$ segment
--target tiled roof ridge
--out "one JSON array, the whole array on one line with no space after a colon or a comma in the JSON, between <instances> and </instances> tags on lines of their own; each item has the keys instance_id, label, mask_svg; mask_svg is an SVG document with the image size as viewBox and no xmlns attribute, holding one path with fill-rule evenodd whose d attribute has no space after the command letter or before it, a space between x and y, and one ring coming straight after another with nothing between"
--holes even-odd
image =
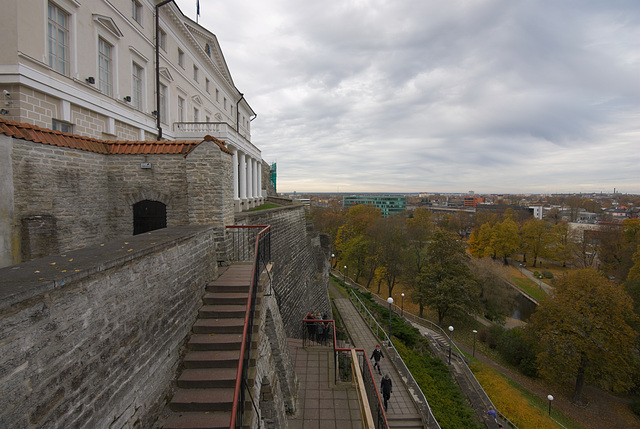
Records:
<instances>
[{"instance_id":1,"label":"tiled roof ridge","mask_svg":"<svg viewBox=\"0 0 640 429\"><path fill-rule=\"evenodd\" d=\"M172 140L150 141L104 140L57 131L11 120L0 118L0 133L17 138L38 143L87 151L103 154L180 154L186 156L194 149L204 141L213 141L224 153L233 154L226 146L225 142L207 134L203 140Z\"/></svg>"}]
</instances>

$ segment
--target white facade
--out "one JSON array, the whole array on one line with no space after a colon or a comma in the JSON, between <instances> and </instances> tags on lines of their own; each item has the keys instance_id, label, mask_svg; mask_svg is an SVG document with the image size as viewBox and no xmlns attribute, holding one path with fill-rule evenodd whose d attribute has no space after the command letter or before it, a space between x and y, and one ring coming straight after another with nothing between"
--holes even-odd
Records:
<instances>
[{"instance_id":1,"label":"white facade","mask_svg":"<svg viewBox=\"0 0 640 429\"><path fill-rule=\"evenodd\" d=\"M157 0L4 0L0 23L5 35L0 52L0 114L3 118L104 140L156 140L160 137L171 140L201 140L208 134L223 140L239 162L234 172L236 208L241 211L262 203L263 197L260 169L262 152L251 143L251 121L256 115L234 84L215 35L183 15L173 1L159 7L159 61L156 66L156 34L155 15ZM156 81L156 71L160 72L159 86ZM160 113L160 128L156 116Z\"/></svg>"}]
</instances>

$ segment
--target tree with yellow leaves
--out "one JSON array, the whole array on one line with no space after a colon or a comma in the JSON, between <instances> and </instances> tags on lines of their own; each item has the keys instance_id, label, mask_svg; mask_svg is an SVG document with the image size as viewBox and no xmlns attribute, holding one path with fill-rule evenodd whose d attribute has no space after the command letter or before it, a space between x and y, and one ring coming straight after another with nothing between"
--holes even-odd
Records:
<instances>
[{"instance_id":1,"label":"tree with yellow leaves","mask_svg":"<svg viewBox=\"0 0 640 429\"><path fill-rule=\"evenodd\" d=\"M594 269L582 269L562 277L556 285L555 293L541 301L527 328L536 339L539 347L537 362L539 373L546 379L554 381L575 381L573 399L574 403L582 403L582 394L585 383L596 383L619 391L630 388L632 383L630 375L637 369L638 359L633 352L633 346L637 333L629 326L635 319L630 298L622 286L612 283Z\"/></svg>"}]
</instances>

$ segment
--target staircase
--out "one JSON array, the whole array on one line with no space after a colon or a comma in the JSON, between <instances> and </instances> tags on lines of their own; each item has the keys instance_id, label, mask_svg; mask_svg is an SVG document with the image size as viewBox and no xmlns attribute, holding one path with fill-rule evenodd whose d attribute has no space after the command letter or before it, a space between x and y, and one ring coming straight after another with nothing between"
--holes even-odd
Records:
<instances>
[{"instance_id":1,"label":"staircase","mask_svg":"<svg viewBox=\"0 0 640 429\"><path fill-rule=\"evenodd\" d=\"M237 264L227 268L212 285L207 286L203 299L204 304L200 310L187 345L188 350L183 360L183 370L176 382L177 388L170 402L168 416L162 425L163 429L204 429L229 428L244 325L244 320L253 265ZM257 321L260 298L259 293L256 312ZM252 356L250 367L256 366ZM251 379L247 382L251 387L255 380Z\"/></svg>"}]
</instances>

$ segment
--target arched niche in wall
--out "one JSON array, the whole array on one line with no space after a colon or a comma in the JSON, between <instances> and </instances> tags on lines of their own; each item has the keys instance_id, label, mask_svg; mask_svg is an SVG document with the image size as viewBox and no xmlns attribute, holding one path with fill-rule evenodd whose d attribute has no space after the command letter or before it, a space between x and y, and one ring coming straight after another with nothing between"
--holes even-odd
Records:
<instances>
[{"instance_id":1,"label":"arched niche in wall","mask_svg":"<svg viewBox=\"0 0 640 429\"><path fill-rule=\"evenodd\" d=\"M162 202L149 200L143 200L133 204L134 230L133 234L135 235L167 227L166 205Z\"/></svg>"}]
</instances>

